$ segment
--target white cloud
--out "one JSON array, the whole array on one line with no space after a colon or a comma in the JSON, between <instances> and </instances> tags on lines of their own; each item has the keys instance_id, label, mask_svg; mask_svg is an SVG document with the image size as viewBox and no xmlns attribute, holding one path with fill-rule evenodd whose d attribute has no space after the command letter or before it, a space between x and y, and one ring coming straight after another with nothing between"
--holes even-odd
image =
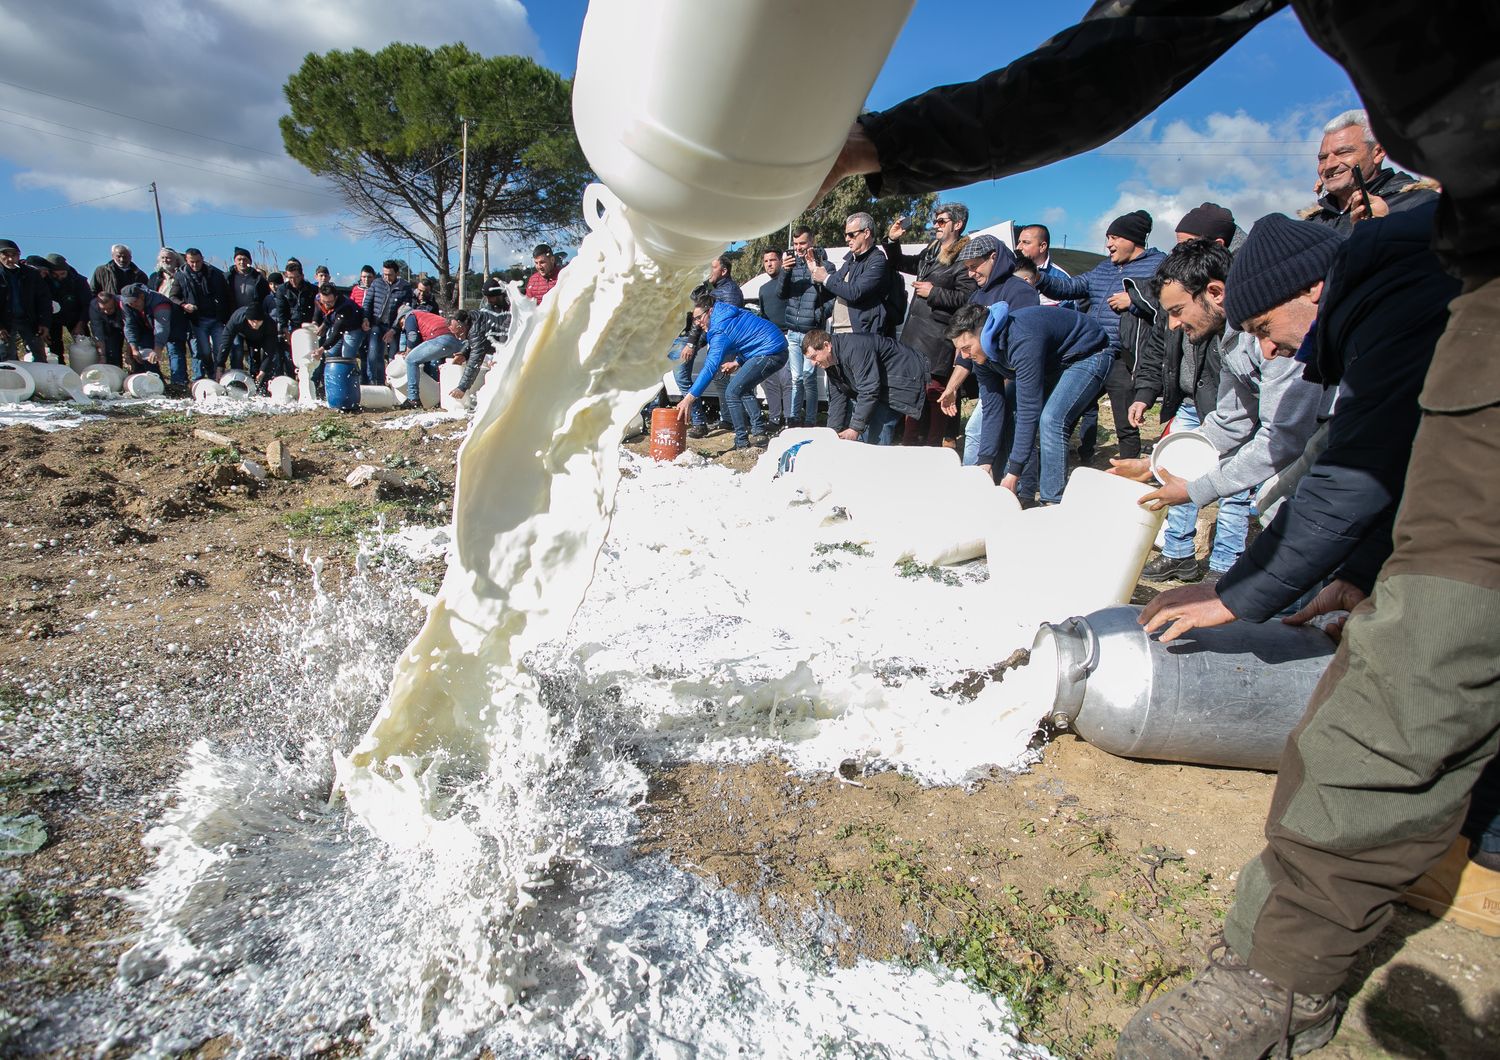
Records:
<instances>
[{"instance_id":1,"label":"white cloud","mask_svg":"<svg viewBox=\"0 0 1500 1060\"><path fill-rule=\"evenodd\" d=\"M1213 113L1198 122L1173 121L1157 129L1154 123L1144 123L1100 150L1101 155L1135 157L1136 172L1119 186L1115 202L1090 221L1087 239L1079 248L1102 251L1106 227L1116 217L1131 210L1144 209L1154 217L1151 244L1170 249L1176 224L1188 210L1208 200L1229 208L1242 228L1248 229L1257 218L1272 212L1295 213L1313 202L1316 150L1320 127L1331 111L1328 104L1303 107L1268 122L1240 111L1233 114Z\"/></svg>"},{"instance_id":2,"label":"white cloud","mask_svg":"<svg viewBox=\"0 0 1500 1060\"><path fill-rule=\"evenodd\" d=\"M285 155L276 119L287 110L280 88L307 53L358 48L376 51L395 40L434 46L460 40L481 54L539 54L539 45L520 0L454 0L420 12L403 0L328 0L312 5L296 0L156 0L151 5L33 4L0 8L0 40L5 41L4 81L43 90L51 97L0 85L0 153L20 170L14 183L23 189L51 189L73 202L156 181L174 214L218 208L258 215L326 216L340 212L341 201L328 186ZM149 194L99 201L98 207L151 209ZM54 97L65 97L103 109L89 109Z\"/></svg>"},{"instance_id":3,"label":"white cloud","mask_svg":"<svg viewBox=\"0 0 1500 1060\"><path fill-rule=\"evenodd\" d=\"M1069 216L1066 208L1059 206L1051 206L1042 210L1039 216L1041 222L1050 226L1058 226L1066 222Z\"/></svg>"}]
</instances>

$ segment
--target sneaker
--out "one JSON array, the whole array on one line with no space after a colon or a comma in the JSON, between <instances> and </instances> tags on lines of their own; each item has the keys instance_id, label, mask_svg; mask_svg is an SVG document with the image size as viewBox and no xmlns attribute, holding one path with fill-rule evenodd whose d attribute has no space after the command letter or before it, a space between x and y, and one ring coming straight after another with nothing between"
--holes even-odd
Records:
<instances>
[{"instance_id":1,"label":"sneaker","mask_svg":"<svg viewBox=\"0 0 1500 1060\"><path fill-rule=\"evenodd\" d=\"M1171 558L1161 554L1146 564L1140 576L1151 581L1167 581L1196 582L1203 576L1196 557Z\"/></svg>"},{"instance_id":2,"label":"sneaker","mask_svg":"<svg viewBox=\"0 0 1500 1060\"><path fill-rule=\"evenodd\" d=\"M686 432L687 437L694 439L702 439L707 437L710 432L708 427L703 424L693 424Z\"/></svg>"},{"instance_id":3,"label":"sneaker","mask_svg":"<svg viewBox=\"0 0 1500 1060\"><path fill-rule=\"evenodd\" d=\"M1402 902L1439 919L1446 920L1489 937L1500 937L1500 873L1472 861L1469 856L1469 840L1461 835L1436 865L1418 879L1401 897Z\"/></svg>"},{"instance_id":4,"label":"sneaker","mask_svg":"<svg viewBox=\"0 0 1500 1060\"><path fill-rule=\"evenodd\" d=\"M749 436L748 443L749 448L767 449L769 442L769 437L765 434L753 434Z\"/></svg>"},{"instance_id":5,"label":"sneaker","mask_svg":"<svg viewBox=\"0 0 1500 1060\"><path fill-rule=\"evenodd\" d=\"M403 411L420 410L421 406L418 400L407 398L395 407L398 410Z\"/></svg>"},{"instance_id":6,"label":"sneaker","mask_svg":"<svg viewBox=\"0 0 1500 1060\"><path fill-rule=\"evenodd\" d=\"M1292 993L1250 968L1221 942L1210 951L1208 966L1186 985L1156 999L1136 1013L1117 1040L1116 1060L1183 1060L1213 1057L1217 1060L1258 1060L1269 1055L1299 1055L1324 1046L1335 1034L1345 1003L1336 994L1310 995Z\"/></svg>"},{"instance_id":7,"label":"sneaker","mask_svg":"<svg viewBox=\"0 0 1500 1060\"><path fill-rule=\"evenodd\" d=\"M1206 584L1215 584L1227 572L1209 568L1203 573L1202 581Z\"/></svg>"}]
</instances>

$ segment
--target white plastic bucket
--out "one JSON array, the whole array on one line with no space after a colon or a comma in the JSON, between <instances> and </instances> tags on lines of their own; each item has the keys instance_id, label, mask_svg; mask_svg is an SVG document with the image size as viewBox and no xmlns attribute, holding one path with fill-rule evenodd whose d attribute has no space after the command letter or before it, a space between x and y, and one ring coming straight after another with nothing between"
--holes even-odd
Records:
<instances>
[{"instance_id":1,"label":"white plastic bucket","mask_svg":"<svg viewBox=\"0 0 1500 1060\"><path fill-rule=\"evenodd\" d=\"M35 381L26 367L16 362L0 362L0 403L17 403L26 401L32 398L35 388Z\"/></svg>"},{"instance_id":2,"label":"white plastic bucket","mask_svg":"<svg viewBox=\"0 0 1500 1060\"><path fill-rule=\"evenodd\" d=\"M123 389L127 374L122 368L106 363L95 363L80 371L80 377L85 387L92 384L106 386L112 393L119 394Z\"/></svg>"},{"instance_id":3,"label":"white plastic bucket","mask_svg":"<svg viewBox=\"0 0 1500 1060\"><path fill-rule=\"evenodd\" d=\"M153 372L142 372L128 376L124 383L124 391L130 396L136 398L149 398L160 397L164 392L164 384L160 375Z\"/></svg>"},{"instance_id":4,"label":"white plastic bucket","mask_svg":"<svg viewBox=\"0 0 1500 1060\"><path fill-rule=\"evenodd\" d=\"M253 380L249 374L241 370L232 369L223 373L218 381L228 397L240 399L247 399L252 395L254 388Z\"/></svg>"},{"instance_id":5,"label":"white plastic bucket","mask_svg":"<svg viewBox=\"0 0 1500 1060\"><path fill-rule=\"evenodd\" d=\"M1220 456L1216 448L1206 435L1199 430L1189 429L1172 432L1161 439L1153 449L1150 459L1151 471L1158 481L1164 481L1159 472L1163 469L1181 478L1192 481L1212 472L1219 464Z\"/></svg>"},{"instance_id":6,"label":"white plastic bucket","mask_svg":"<svg viewBox=\"0 0 1500 1060\"><path fill-rule=\"evenodd\" d=\"M407 388L406 358L404 354L392 359L387 366L387 376L388 384L396 394L399 402L408 399ZM424 372L419 373L420 404L424 407L430 408L439 406L441 393L438 382L433 380Z\"/></svg>"},{"instance_id":7,"label":"white plastic bucket","mask_svg":"<svg viewBox=\"0 0 1500 1060\"><path fill-rule=\"evenodd\" d=\"M1153 487L1091 468L1080 467L1071 473L1059 507L1068 517L1070 528L1080 534L1072 555L1061 559L1051 568L1084 585L1098 585L1100 603L1081 609L1080 613L1129 602L1165 514L1165 509L1152 511L1139 505L1139 499Z\"/></svg>"},{"instance_id":8,"label":"white plastic bucket","mask_svg":"<svg viewBox=\"0 0 1500 1060\"><path fill-rule=\"evenodd\" d=\"M227 392L222 385L214 380L207 378L201 378L192 384L192 394L195 401L205 401L225 397Z\"/></svg>"},{"instance_id":9,"label":"white plastic bucket","mask_svg":"<svg viewBox=\"0 0 1500 1060\"><path fill-rule=\"evenodd\" d=\"M32 376L34 384L34 397L45 400L72 401L84 401L88 400L82 389L83 385L81 378L68 366L50 363L28 362L24 367Z\"/></svg>"},{"instance_id":10,"label":"white plastic bucket","mask_svg":"<svg viewBox=\"0 0 1500 1060\"><path fill-rule=\"evenodd\" d=\"M271 400L276 403L289 405L297 402L298 386L297 380L287 376L278 376L268 380L267 387Z\"/></svg>"},{"instance_id":11,"label":"white plastic bucket","mask_svg":"<svg viewBox=\"0 0 1500 1060\"><path fill-rule=\"evenodd\" d=\"M582 148L598 177L629 209L630 226L654 258L680 265L704 262L728 241L779 229L806 208L835 160L915 0L776 0L715 5L712 18L713 74L705 79L701 65L684 59L704 51L704 6L700 0L594 0L584 20L573 88L574 125ZM837 42L819 53L814 70L804 50L789 46L789 26L796 40ZM745 106L743 85L755 84L755 106Z\"/></svg>"},{"instance_id":12,"label":"white plastic bucket","mask_svg":"<svg viewBox=\"0 0 1500 1060\"><path fill-rule=\"evenodd\" d=\"M445 362L439 368L438 390L440 408L452 412L466 412L472 405L472 397L467 393L464 398L453 398L450 393L458 386L465 369L465 365L456 365L450 362Z\"/></svg>"},{"instance_id":13,"label":"white plastic bucket","mask_svg":"<svg viewBox=\"0 0 1500 1060\"><path fill-rule=\"evenodd\" d=\"M99 362L97 347L91 338L81 336L73 338L68 348L68 365L81 376L85 370Z\"/></svg>"},{"instance_id":14,"label":"white plastic bucket","mask_svg":"<svg viewBox=\"0 0 1500 1060\"><path fill-rule=\"evenodd\" d=\"M391 387L378 385L360 385L360 404L362 409L368 411L378 411L394 408L397 403L395 392Z\"/></svg>"}]
</instances>

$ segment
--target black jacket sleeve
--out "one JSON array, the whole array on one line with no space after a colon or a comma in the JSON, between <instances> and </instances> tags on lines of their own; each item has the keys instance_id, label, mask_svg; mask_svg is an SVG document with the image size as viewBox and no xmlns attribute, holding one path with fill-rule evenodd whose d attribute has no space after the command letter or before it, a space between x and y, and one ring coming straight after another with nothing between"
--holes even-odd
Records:
<instances>
[{"instance_id":1,"label":"black jacket sleeve","mask_svg":"<svg viewBox=\"0 0 1500 1060\"><path fill-rule=\"evenodd\" d=\"M1143 403L1149 408L1163 395L1165 389L1163 376L1167 343L1173 341L1167 329L1159 324L1150 328L1141 349L1134 371L1134 401Z\"/></svg>"},{"instance_id":2,"label":"black jacket sleeve","mask_svg":"<svg viewBox=\"0 0 1500 1060\"><path fill-rule=\"evenodd\" d=\"M1260 22L1289 4L1283 0L1097 0L1083 20L1007 66L969 83L937 87L883 112L864 115L859 120L876 147L882 170L867 179L874 194L927 193L1030 170L1099 146L1133 126L1201 72ZM1122 73L1116 59L1122 53L1135 57L1128 73Z\"/></svg>"}]
</instances>

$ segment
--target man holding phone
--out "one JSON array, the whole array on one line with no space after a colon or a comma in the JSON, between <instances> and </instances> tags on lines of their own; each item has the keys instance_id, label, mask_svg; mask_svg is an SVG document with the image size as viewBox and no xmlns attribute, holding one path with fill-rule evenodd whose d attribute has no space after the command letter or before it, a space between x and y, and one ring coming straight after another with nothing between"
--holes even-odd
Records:
<instances>
[{"instance_id":1,"label":"man holding phone","mask_svg":"<svg viewBox=\"0 0 1500 1060\"><path fill-rule=\"evenodd\" d=\"M1301 213L1302 218L1332 228L1346 237L1357 222L1435 201L1438 193L1434 182L1422 180L1383 165L1387 156L1371 130L1365 110L1350 110L1339 115L1326 124L1317 157L1320 195L1317 205Z\"/></svg>"}]
</instances>

